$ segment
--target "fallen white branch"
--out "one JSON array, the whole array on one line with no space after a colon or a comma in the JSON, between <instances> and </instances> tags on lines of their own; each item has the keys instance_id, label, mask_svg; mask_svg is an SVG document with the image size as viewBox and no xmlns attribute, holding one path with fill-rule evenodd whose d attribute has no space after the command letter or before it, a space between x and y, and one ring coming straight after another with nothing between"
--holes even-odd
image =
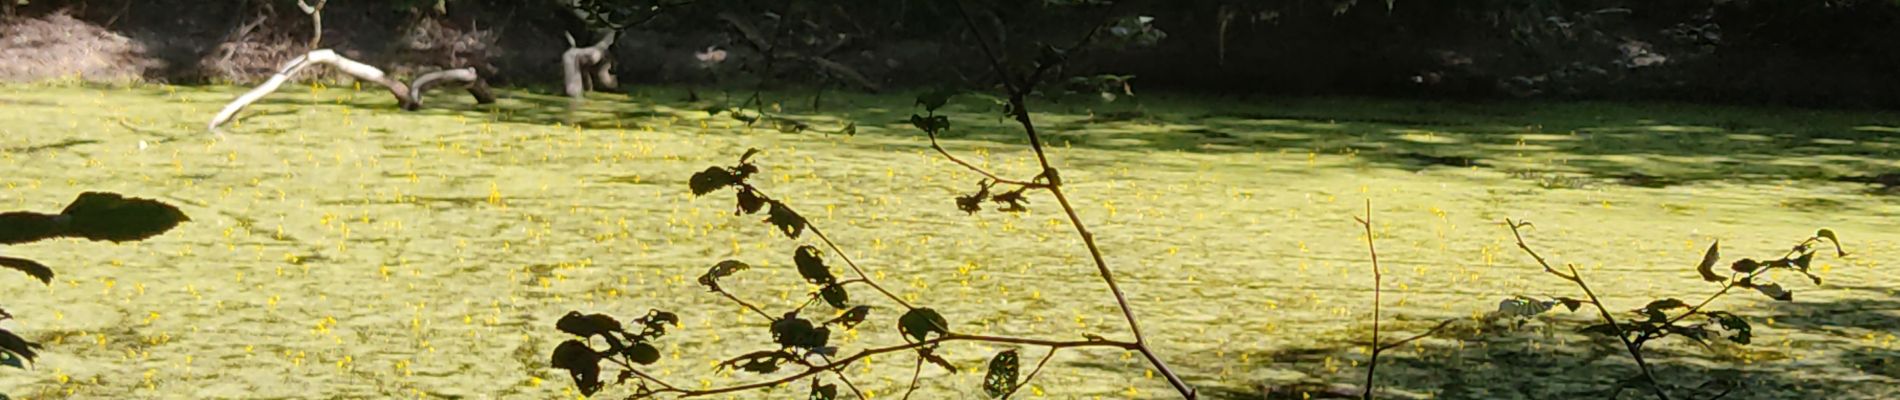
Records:
<instances>
[{"instance_id":1,"label":"fallen white branch","mask_svg":"<svg viewBox=\"0 0 1900 400\"><path fill-rule=\"evenodd\" d=\"M588 74L583 69L590 69L593 74L594 84L599 87L611 89L617 86L617 80L611 73L612 61L608 52L615 40L616 32L608 30L602 32L600 40L594 44L586 47L572 47L562 55L562 64L565 81L565 91L568 96L578 99L583 97L587 89ZM569 35L568 40L571 46L575 45L574 39Z\"/></svg>"},{"instance_id":2,"label":"fallen white branch","mask_svg":"<svg viewBox=\"0 0 1900 400\"><path fill-rule=\"evenodd\" d=\"M395 96L402 108L412 110L414 101L407 86L400 82L390 78L380 69L344 57L329 49L319 49L298 57L287 63L267 81L236 99L223 108L209 124L207 128L214 131L220 126L234 117L239 111L267 95L275 91L299 72L311 65L326 64L360 80L374 83L385 87Z\"/></svg>"},{"instance_id":3,"label":"fallen white branch","mask_svg":"<svg viewBox=\"0 0 1900 400\"><path fill-rule=\"evenodd\" d=\"M437 71L422 75L413 81L410 87L410 97L412 101L405 109L412 110L418 109L423 105L425 93L431 88L443 83L457 83L463 85L466 89L476 100L478 104L491 104L495 102L495 98L489 87L474 67Z\"/></svg>"}]
</instances>

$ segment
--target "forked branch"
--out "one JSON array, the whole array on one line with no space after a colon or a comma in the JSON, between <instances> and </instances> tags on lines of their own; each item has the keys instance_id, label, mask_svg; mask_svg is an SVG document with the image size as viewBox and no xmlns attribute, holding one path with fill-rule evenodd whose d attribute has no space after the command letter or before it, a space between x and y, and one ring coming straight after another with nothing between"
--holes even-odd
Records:
<instances>
[{"instance_id":1,"label":"forked branch","mask_svg":"<svg viewBox=\"0 0 1900 400\"><path fill-rule=\"evenodd\" d=\"M1512 231L1518 247L1534 258L1548 273L1571 282L1578 286L1586 295L1588 300L1615 334L1613 334L1623 345L1637 365L1656 397L1661 400L1670 400L1669 396L1645 359L1639 345L1631 340L1624 329L1582 277L1574 265L1566 265L1569 273L1565 274L1552 267L1546 260L1527 245L1520 232L1520 228L1532 226L1529 222L1507 220L1505 222Z\"/></svg>"},{"instance_id":2,"label":"forked branch","mask_svg":"<svg viewBox=\"0 0 1900 400\"><path fill-rule=\"evenodd\" d=\"M1050 162L1042 140L1031 117L1026 98L1039 83L1045 72L1057 66L1052 63L1039 63L1032 73L1022 76L1012 72L1005 64L970 14L962 0L952 0L967 29L971 31L1002 83L1007 89L1010 112L1023 129L1042 169L1040 176L1047 181L1047 189L1062 207L1070 222L1083 241L1101 277L1112 293L1135 338L1136 349L1161 373L1181 396L1189 400L1197 398L1197 392L1177 375L1151 348L1125 295L1120 288L1113 272L1108 266L1094 237L1073 207L1070 200L1063 191L1063 182L1060 175ZM1092 40L1099 27L1069 49L1079 49Z\"/></svg>"}]
</instances>

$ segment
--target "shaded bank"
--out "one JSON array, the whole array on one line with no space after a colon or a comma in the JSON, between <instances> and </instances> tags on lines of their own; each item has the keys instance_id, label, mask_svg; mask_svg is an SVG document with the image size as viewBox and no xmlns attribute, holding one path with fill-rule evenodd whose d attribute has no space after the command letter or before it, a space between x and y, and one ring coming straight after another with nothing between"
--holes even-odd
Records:
<instances>
[{"instance_id":1,"label":"shaded bank","mask_svg":"<svg viewBox=\"0 0 1900 400\"><path fill-rule=\"evenodd\" d=\"M1125 6L1151 16L1170 37L1152 48L1113 54L1095 53L1077 62L1079 74L1133 74L1136 91L1155 88L1269 94L1342 94L1436 98L1541 98L1685 101L1900 108L1900 78L1889 72L1900 68L1900 18L1900 3L1864 0L1817 2L1727 1L1641 2L1594 0L1507 2L1482 0L1365 2L1330 0L1255 2L1211 0L1181 3L1132 0ZM829 60L861 75L864 83L894 87L984 83L986 66L961 32L945 28L942 4L926 1L813 4L707 0L626 31L610 51L619 76L629 84L684 83L757 78L759 55L720 13L766 20L767 11L819 27L811 32L842 35ZM140 78L178 83L261 81L276 66L306 51L299 43L311 27L289 2L258 0L48 1L19 6L11 25L57 23L72 26L63 30L6 30L0 33L0 63L18 66L34 52L71 53L72 40L120 43ZM407 77L439 68L476 67L502 85L557 87L566 33L592 43L593 30L549 1L450 0L439 10L427 2L338 2L325 26L327 40L344 55ZM823 84L826 71L780 66L769 80L794 85ZM712 46L731 51L730 61L710 69L694 56ZM67 77L56 72L23 73L0 67L0 82ZM88 60L74 56L41 70L83 70ZM75 40L44 32L89 32ZM88 81L126 74L84 73ZM47 16L69 12L75 20Z\"/></svg>"}]
</instances>

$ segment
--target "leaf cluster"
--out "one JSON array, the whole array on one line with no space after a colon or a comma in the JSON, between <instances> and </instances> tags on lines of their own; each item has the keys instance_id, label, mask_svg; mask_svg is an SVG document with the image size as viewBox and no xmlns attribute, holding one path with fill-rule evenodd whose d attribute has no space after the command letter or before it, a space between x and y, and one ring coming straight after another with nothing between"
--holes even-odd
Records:
<instances>
[{"instance_id":1,"label":"leaf cluster","mask_svg":"<svg viewBox=\"0 0 1900 400\"><path fill-rule=\"evenodd\" d=\"M551 366L567 371L578 389L585 395L591 395L599 391L604 385L600 378L602 361L611 362L625 367L616 382L624 382L636 376L632 365L651 365L661 358L660 352L651 342L666 335L668 326L678 326L679 317L671 312L651 309L646 315L632 320L632 325L639 331L633 332L615 318L602 314L583 314L577 311L571 311L556 322L557 329L577 337L563 342L555 348L551 356ZM593 344L596 338L605 344L605 348L596 348ZM649 391L643 380L636 393Z\"/></svg>"}]
</instances>

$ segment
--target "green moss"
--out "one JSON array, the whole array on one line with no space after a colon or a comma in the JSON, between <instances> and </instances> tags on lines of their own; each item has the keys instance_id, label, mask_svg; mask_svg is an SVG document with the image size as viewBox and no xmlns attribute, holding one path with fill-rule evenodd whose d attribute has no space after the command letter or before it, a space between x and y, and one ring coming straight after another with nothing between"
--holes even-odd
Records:
<instances>
[{"instance_id":1,"label":"green moss","mask_svg":"<svg viewBox=\"0 0 1900 400\"><path fill-rule=\"evenodd\" d=\"M573 396L558 375L518 361L560 342L552 321L571 309L635 316L652 307L681 312L683 330L662 340L659 366L674 383L734 383L744 379L708 372L715 361L772 345L765 327L692 281L716 261L736 258L758 267L720 283L772 310L788 309L805 295L790 258L797 245L753 217L733 217L730 195L690 196L686 179L709 165L730 165L746 148L762 148L760 186L823 229L890 288L943 312L954 330L1044 337L1123 336L1124 325L1053 199L1032 194L1027 214L961 213L953 198L976 189L978 177L936 156L909 125L910 97L826 93L823 112L810 112L807 93L769 94L809 130L747 129L726 115L710 116L678 90L639 88L632 96L600 95L576 108L560 97L514 91L492 108L442 93L423 112L401 113L387 96L374 90L289 88L254 106L217 141L201 127L239 87L1 87L0 209L55 209L80 191L105 190L178 203L195 221L151 242L119 246L58 242L6 250L53 266L61 277L49 289L20 278L0 289L28 338L47 340L53 332L136 332L136 339L62 334L35 370L0 375L0 388L88 397L216 397ZM1369 197L1376 208L1388 290L1385 312L1402 333L1423 330L1428 319L1470 315L1514 294L1571 294L1508 246L1501 218L1536 221L1532 240L1559 262L1577 263L1615 308L1711 291L1692 271L1701 249L1719 237L1727 254L1769 256L1822 225L1841 231L1860 258L1824 266L1828 287L1789 281L1801 303L1780 306L1738 296L1719 305L1752 318L1776 318L1756 331L1758 344L1787 356L1706 363L1694 345L1665 346L1664 372L1686 376L1730 366L1795 390L1820 384L1846 394L1880 397L1874 376L1891 371L1894 289L1891 253L1900 242L1892 224L1900 202L1832 178L1900 170L1900 117L1891 114L1622 103L1431 103L1354 99L1233 99L1159 93L1111 104L1087 101L1033 104L1081 216L1098 236L1159 350L1210 394L1243 399L1259 387L1358 380L1371 279L1354 216ZM1551 398L1563 388L1609 388L1627 364L1557 322L1548 336L1517 331L1463 332L1398 355L1380 373L1392 389L1448 397ZM1034 384L1056 398L1160 396L1169 389L1135 357L1109 352L1077 352L1061 356ZM1028 178L1037 171L1018 130L981 97L953 98L951 151L1006 176ZM911 360L879 357L856 383L882 396L902 389ZM887 308L841 344L849 349L901 341ZM982 375L937 373L924 380L940 397L977 396ZM944 355L974 369L999 349L953 346ZM1495 377L1523 371L1560 371L1541 378ZM856 122L857 136L827 134Z\"/></svg>"}]
</instances>

